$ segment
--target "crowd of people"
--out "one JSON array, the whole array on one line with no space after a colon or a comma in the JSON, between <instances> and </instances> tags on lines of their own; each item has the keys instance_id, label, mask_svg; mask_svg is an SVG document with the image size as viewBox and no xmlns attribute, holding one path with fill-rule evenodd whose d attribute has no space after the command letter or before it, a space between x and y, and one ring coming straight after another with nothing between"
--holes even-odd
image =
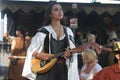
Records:
<instances>
[{"instance_id":1,"label":"crowd of people","mask_svg":"<svg viewBox=\"0 0 120 80\"><path fill-rule=\"evenodd\" d=\"M31 39L29 36L25 36L25 34L24 30L20 27L19 26L16 30L16 37L12 38L11 43L11 50L10 63L8 73L8 80L119 80L120 76L120 44L118 40L112 39L111 44L112 42L112 45L108 47L109 46L103 46L97 43L96 41L96 37L94 34L90 33L86 35L86 42L77 43L76 47L74 35L71 29L67 26L65 26L63 22L64 14L62 7L59 3L55 2L51 2L46 10L43 26L39 29L37 31L35 35ZM100 55L102 51L111 52L115 53L114 54L115 58L114 57L115 62L114 64L104 68L99 63L99 55ZM31 68L33 65L32 63L33 59L36 59L35 64L37 70L39 68L41 71L44 67L47 71L48 67L47 67L51 62L52 64L53 65L51 69L46 72L42 71L42 73L33 71ZM78 55L82 56L81 57L81 62L80 64L78 60ZM53 59L56 59L55 63L52 62ZM78 67L79 63L81 66L80 68ZM51 57L50 53L51 54L53 55Z\"/></svg>"}]
</instances>

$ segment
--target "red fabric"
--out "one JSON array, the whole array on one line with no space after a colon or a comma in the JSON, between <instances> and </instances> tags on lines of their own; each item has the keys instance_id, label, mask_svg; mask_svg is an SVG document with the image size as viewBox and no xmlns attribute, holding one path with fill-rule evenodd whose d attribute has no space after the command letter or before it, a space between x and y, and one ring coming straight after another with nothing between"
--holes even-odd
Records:
<instances>
[{"instance_id":1,"label":"red fabric","mask_svg":"<svg viewBox=\"0 0 120 80\"><path fill-rule=\"evenodd\" d=\"M107 67L103 69L95 76L93 80L120 80L120 70L117 65L118 64L114 64L114 65Z\"/></svg>"}]
</instances>

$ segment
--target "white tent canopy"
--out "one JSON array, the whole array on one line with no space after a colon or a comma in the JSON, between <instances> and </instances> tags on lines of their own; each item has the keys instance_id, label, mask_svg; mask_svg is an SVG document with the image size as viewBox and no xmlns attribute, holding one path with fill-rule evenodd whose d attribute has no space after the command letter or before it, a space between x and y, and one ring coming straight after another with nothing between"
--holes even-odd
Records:
<instances>
[{"instance_id":1,"label":"white tent canopy","mask_svg":"<svg viewBox=\"0 0 120 80\"><path fill-rule=\"evenodd\" d=\"M120 12L120 6L116 6L104 5L100 4L96 5L98 4L94 5L94 2L92 6L91 4L85 5L81 5L76 3L77 6L76 11L81 11L82 10L87 14L92 13L90 12L94 11L98 14L100 15L104 13L104 12L108 12L110 15L114 15L115 13ZM25 12L26 13L30 12L31 10L35 10L34 11L39 13L40 12L45 9L46 6L47 8L47 4L41 5L41 6L38 4L34 5L30 4L25 5L27 4L6 4L8 5L3 5L2 7L2 11L6 9L8 9L14 13L15 12L18 10L21 10ZM66 13L68 10L72 10L72 4L70 5L64 5L63 8L63 10L64 8Z\"/></svg>"},{"instance_id":2,"label":"white tent canopy","mask_svg":"<svg viewBox=\"0 0 120 80\"><path fill-rule=\"evenodd\" d=\"M52 1L56 1L61 3L65 5L62 7L66 10L65 11L71 10L73 4L76 4L77 6L76 10L78 10L76 11L82 10L87 14L91 13L91 11L94 11L100 15L104 13L104 12L108 12L109 14L113 15L117 12L120 12L120 5L119 7L120 1L118 0L7 0L8 2L6 3L5 1L5 4L1 4L1 11L6 10L4 9L8 9L14 13L15 12L20 9L27 13L32 10L33 10L39 13L40 12L45 9L45 6L46 8L48 2ZM34 3L36 4L31 4ZM67 5L68 4L70 5Z\"/></svg>"},{"instance_id":3,"label":"white tent canopy","mask_svg":"<svg viewBox=\"0 0 120 80\"><path fill-rule=\"evenodd\" d=\"M118 0L7 0L10 1L29 1L40 2L44 2L55 1L60 2L73 3L90 3L99 2L103 4L120 4L120 1Z\"/></svg>"}]
</instances>

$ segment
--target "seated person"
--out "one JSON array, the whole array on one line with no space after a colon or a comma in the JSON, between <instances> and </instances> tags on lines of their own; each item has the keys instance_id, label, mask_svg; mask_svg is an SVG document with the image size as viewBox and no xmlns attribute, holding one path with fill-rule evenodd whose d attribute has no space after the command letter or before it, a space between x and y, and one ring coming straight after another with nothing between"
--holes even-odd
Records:
<instances>
[{"instance_id":1,"label":"seated person","mask_svg":"<svg viewBox=\"0 0 120 80\"><path fill-rule=\"evenodd\" d=\"M80 80L92 80L93 78L96 74L97 73L103 68L97 63L98 61L97 62L97 57L96 52L92 49L86 49L83 53L82 55L83 65L80 71Z\"/></svg>"}]
</instances>

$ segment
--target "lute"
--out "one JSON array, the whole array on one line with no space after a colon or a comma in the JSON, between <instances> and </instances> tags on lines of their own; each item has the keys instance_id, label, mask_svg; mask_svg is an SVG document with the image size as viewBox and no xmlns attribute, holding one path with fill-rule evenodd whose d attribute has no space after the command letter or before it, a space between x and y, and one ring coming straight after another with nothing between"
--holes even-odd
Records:
<instances>
[{"instance_id":1,"label":"lute","mask_svg":"<svg viewBox=\"0 0 120 80\"><path fill-rule=\"evenodd\" d=\"M46 60L41 60L37 58L33 58L32 61L32 67L31 68L32 72L36 73L41 74L48 72L55 64L57 62L57 58L63 55L65 53L63 52L56 54L47 54L51 56L47 59L49 60L44 61ZM70 49L71 54L72 53L77 52L82 52L83 51L83 47L78 47L80 48L76 48Z\"/></svg>"}]
</instances>

